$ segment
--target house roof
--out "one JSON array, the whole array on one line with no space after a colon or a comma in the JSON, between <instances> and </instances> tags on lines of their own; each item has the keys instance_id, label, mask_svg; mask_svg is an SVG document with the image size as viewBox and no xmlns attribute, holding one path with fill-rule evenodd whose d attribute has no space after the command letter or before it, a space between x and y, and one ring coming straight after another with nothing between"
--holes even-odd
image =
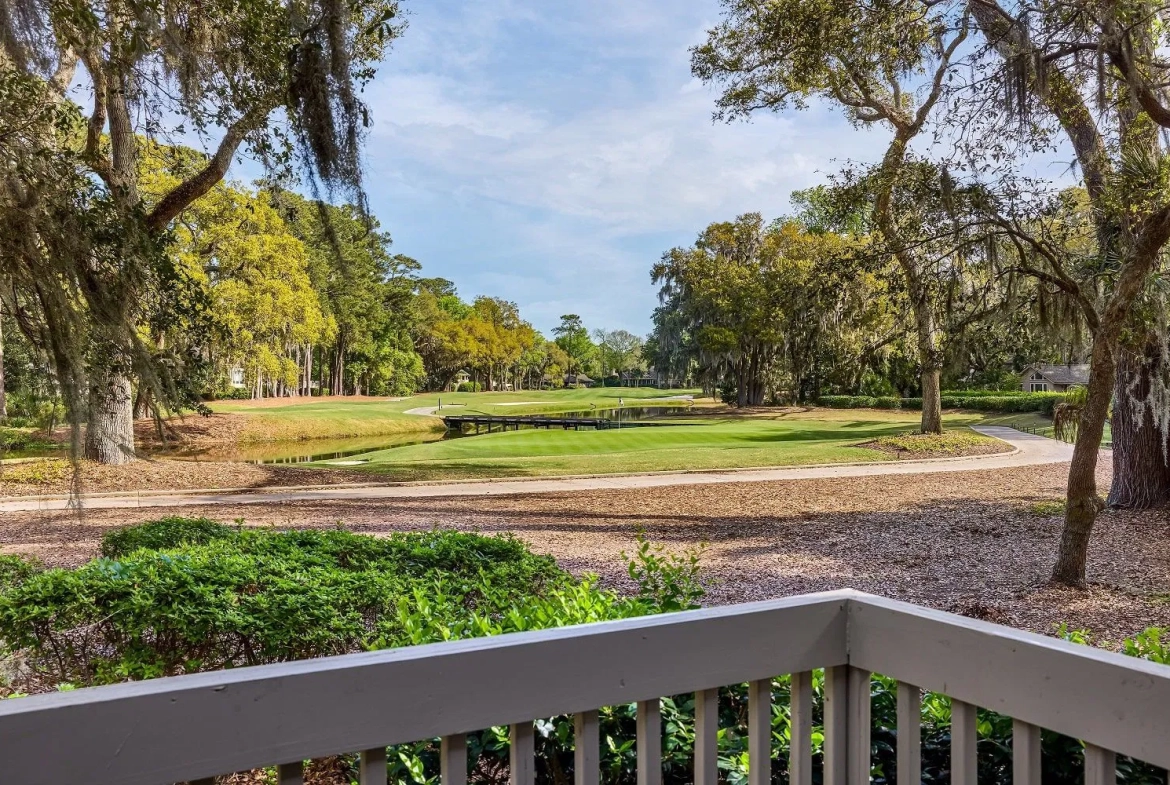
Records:
<instances>
[{"instance_id":1,"label":"house roof","mask_svg":"<svg viewBox=\"0 0 1170 785\"><path fill-rule=\"evenodd\" d=\"M1054 384L1071 385L1087 385L1089 378L1089 364L1066 364L1062 365L1038 364L1029 367L1028 372L1038 373Z\"/></svg>"}]
</instances>

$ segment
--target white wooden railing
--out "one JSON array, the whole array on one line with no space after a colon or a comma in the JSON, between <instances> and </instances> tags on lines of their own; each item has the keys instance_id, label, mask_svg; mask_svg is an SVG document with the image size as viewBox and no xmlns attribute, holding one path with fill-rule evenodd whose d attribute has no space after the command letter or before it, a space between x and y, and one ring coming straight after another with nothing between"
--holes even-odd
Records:
<instances>
[{"instance_id":1,"label":"white wooden railing","mask_svg":"<svg viewBox=\"0 0 1170 785\"><path fill-rule=\"evenodd\" d=\"M717 688L749 682L749 777L752 785L766 785L771 778L771 677L792 673L791 784L812 785L812 669L825 668L825 785L866 785L870 770L870 674L879 673L898 680L897 728L919 728L921 689L952 696L952 784L976 785L976 705L1014 718L1014 785L1040 785L1040 727L1086 741L1086 785L1116 782L1115 754L1170 767L1170 667L851 591L840 591L663 616L193 675L0 701L0 782L24 785L157 785L186 781L210 783L214 775L278 764L281 785L300 783L302 760L360 751L362 785L386 783L386 746L440 736L443 783L466 783L466 734L493 726L511 725L511 782L530 785L535 777L533 719L574 714L577 785L599 783L598 707L637 702L638 782L650 785L661 783L659 697L696 692L695 783L716 785ZM920 783L919 733L897 733L897 784Z\"/></svg>"}]
</instances>

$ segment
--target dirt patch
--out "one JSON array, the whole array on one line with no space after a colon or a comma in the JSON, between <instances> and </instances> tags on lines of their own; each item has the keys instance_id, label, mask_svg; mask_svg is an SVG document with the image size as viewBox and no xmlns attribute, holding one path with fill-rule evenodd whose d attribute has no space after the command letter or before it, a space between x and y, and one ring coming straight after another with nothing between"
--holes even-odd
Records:
<instances>
[{"instance_id":1,"label":"dirt patch","mask_svg":"<svg viewBox=\"0 0 1170 785\"><path fill-rule=\"evenodd\" d=\"M620 554L631 549L638 531L674 550L708 544L702 562L711 582L707 603L715 605L847 587L1051 634L1060 622L1092 630L1099 639L1115 642L1151 625L1170 626L1170 606L1158 598L1170 593L1170 512L1105 513L1094 530L1088 570L1094 585L1086 592L1049 588L1046 583L1061 528L1060 516L1039 517L1030 509L1038 502L1060 499L1069 467L1058 465L954 473L725 484L497 497L357 500L134 510L8 513L0 521L0 551L34 554L51 564L76 565L96 556L100 534L107 528L170 514L191 514L291 528L343 525L356 531L377 534L442 527L489 533L513 532L575 573L597 572L608 586L631 589ZM1098 481L1107 488L1109 473L1103 466Z\"/></svg>"},{"instance_id":2,"label":"dirt patch","mask_svg":"<svg viewBox=\"0 0 1170 785\"><path fill-rule=\"evenodd\" d=\"M107 466L83 460L75 472L69 462L63 459L46 459L0 468L0 496L20 496L119 491L178 490L278 487L352 483L362 478L343 470L337 470L277 465L260 465L250 463L148 459L121 466Z\"/></svg>"}]
</instances>

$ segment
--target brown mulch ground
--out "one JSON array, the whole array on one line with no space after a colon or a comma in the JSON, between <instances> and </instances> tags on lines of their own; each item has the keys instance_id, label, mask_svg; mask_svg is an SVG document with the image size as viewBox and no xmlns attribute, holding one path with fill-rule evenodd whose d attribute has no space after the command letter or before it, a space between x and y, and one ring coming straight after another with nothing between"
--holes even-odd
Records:
<instances>
[{"instance_id":1,"label":"brown mulch ground","mask_svg":"<svg viewBox=\"0 0 1170 785\"><path fill-rule=\"evenodd\" d=\"M939 474L727 484L495 497L307 502L145 510L94 510L81 517L69 512L9 513L0 518L0 550L35 555L53 565L76 565L96 556L100 534L107 528L170 514L201 514L228 521L243 517L249 524L294 527L344 526L371 534L445 527L489 533L513 532L575 572L596 572L611 586L629 588L620 553L630 550L638 531L676 551L707 543L703 564L711 583L708 603L721 604L848 587L1048 633L1060 622L1091 629L1104 641L1117 641L1150 625L1170 625L1170 606L1156 597L1170 592L1170 513L1104 513L1094 531L1089 570L1093 585L1086 593L1045 587L1062 520L1034 514L1031 505L1063 496L1067 464L1024 468Z\"/></svg>"},{"instance_id":2,"label":"brown mulch ground","mask_svg":"<svg viewBox=\"0 0 1170 785\"><path fill-rule=\"evenodd\" d=\"M122 466L107 466L88 461L81 462L79 486L86 494L112 491L181 490L276 487L353 483L361 478L348 471L238 462L190 461L158 459L146 459ZM17 464L10 467L0 467L0 496L15 496L68 494L76 479L69 463L64 459L52 459L44 482L25 482L20 480L28 474L29 464Z\"/></svg>"}]
</instances>

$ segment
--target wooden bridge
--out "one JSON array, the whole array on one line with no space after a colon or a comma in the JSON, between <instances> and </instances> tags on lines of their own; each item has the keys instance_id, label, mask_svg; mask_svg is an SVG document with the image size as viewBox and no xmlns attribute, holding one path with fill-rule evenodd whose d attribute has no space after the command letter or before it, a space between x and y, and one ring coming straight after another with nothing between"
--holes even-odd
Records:
<instances>
[{"instance_id":1,"label":"wooden bridge","mask_svg":"<svg viewBox=\"0 0 1170 785\"><path fill-rule=\"evenodd\" d=\"M577 430L581 428L607 429L615 425L609 418L597 417L578 417L522 415L516 416L484 415L450 415L441 417L448 429L460 429L464 426L474 425L477 433L486 426L488 433L492 432L493 426L497 426L499 430L519 430L521 426L550 429L559 427L566 430L570 429Z\"/></svg>"}]
</instances>

